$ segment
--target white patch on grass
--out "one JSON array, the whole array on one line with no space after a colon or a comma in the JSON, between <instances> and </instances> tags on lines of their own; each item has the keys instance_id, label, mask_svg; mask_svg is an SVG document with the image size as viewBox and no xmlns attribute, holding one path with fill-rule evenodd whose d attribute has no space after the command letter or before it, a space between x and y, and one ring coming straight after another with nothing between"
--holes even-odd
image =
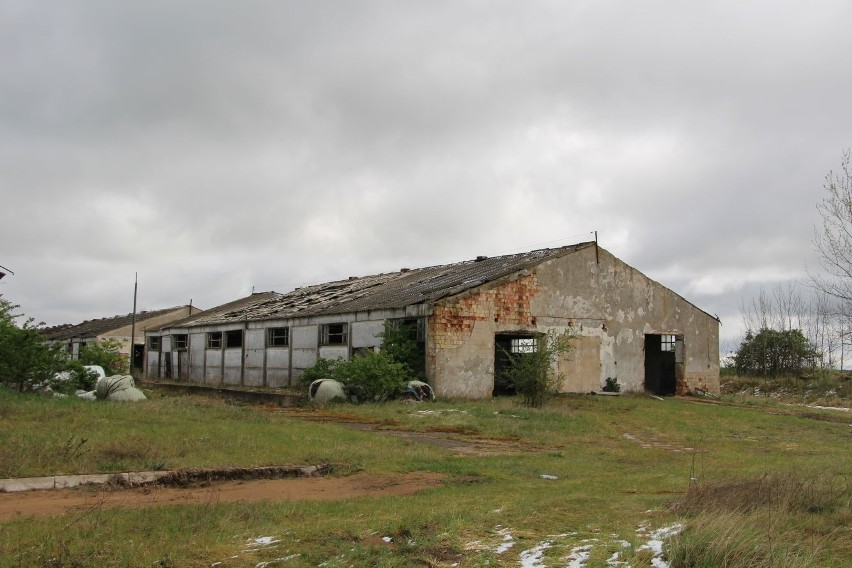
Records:
<instances>
[{"instance_id":1,"label":"white patch on grass","mask_svg":"<svg viewBox=\"0 0 852 568\"><path fill-rule=\"evenodd\" d=\"M815 405L809 405L806 407L810 408L822 410L832 410L846 412L852 412L852 408L838 407L831 407Z\"/></svg>"},{"instance_id":2,"label":"white patch on grass","mask_svg":"<svg viewBox=\"0 0 852 568\"><path fill-rule=\"evenodd\" d=\"M519 556L521 568L543 568L546 566L542 562L543 552L552 546L552 542L548 541L544 541L530 549L522 551Z\"/></svg>"},{"instance_id":3,"label":"white patch on grass","mask_svg":"<svg viewBox=\"0 0 852 568\"><path fill-rule=\"evenodd\" d=\"M258 537L253 539L249 539L247 547L254 546L269 546L282 542L278 539L275 539L275 537L269 536L262 537Z\"/></svg>"},{"instance_id":4,"label":"white patch on grass","mask_svg":"<svg viewBox=\"0 0 852 568\"><path fill-rule=\"evenodd\" d=\"M567 568L583 568L587 560L590 558L592 546L591 544L587 544L573 548L567 558L568 561Z\"/></svg>"},{"instance_id":5,"label":"white patch on grass","mask_svg":"<svg viewBox=\"0 0 852 568\"><path fill-rule=\"evenodd\" d=\"M503 542L493 551L497 554L504 554L509 550L514 547L515 543L513 538L511 534L504 534L503 537Z\"/></svg>"},{"instance_id":6,"label":"white patch on grass","mask_svg":"<svg viewBox=\"0 0 852 568\"><path fill-rule=\"evenodd\" d=\"M293 554L288 556L267 561L256 564L255 568L266 568L273 565L290 561L301 556L301 554Z\"/></svg>"},{"instance_id":7,"label":"white patch on grass","mask_svg":"<svg viewBox=\"0 0 852 568\"><path fill-rule=\"evenodd\" d=\"M607 566L626 566L627 562L619 560L620 556L620 552L615 552L606 562Z\"/></svg>"},{"instance_id":8,"label":"white patch on grass","mask_svg":"<svg viewBox=\"0 0 852 568\"><path fill-rule=\"evenodd\" d=\"M553 475L549 474L542 474L539 476L543 479L548 480L557 480L559 479L558 476Z\"/></svg>"},{"instance_id":9,"label":"white patch on grass","mask_svg":"<svg viewBox=\"0 0 852 568\"><path fill-rule=\"evenodd\" d=\"M670 568L669 563L662 559L664 545L666 540L678 534L683 530L684 526L680 522L670 526L657 529L650 534L651 540L639 547L638 550L650 550L653 555L651 562L655 568Z\"/></svg>"},{"instance_id":10,"label":"white patch on grass","mask_svg":"<svg viewBox=\"0 0 852 568\"><path fill-rule=\"evenodd\" d=\"M437 410L419 410L411 414L422 416L432 416L441 414L446 413L456 413L467 414L468 412L464 410L456 409L441 409Z\"/></svg>"}]
</instances>

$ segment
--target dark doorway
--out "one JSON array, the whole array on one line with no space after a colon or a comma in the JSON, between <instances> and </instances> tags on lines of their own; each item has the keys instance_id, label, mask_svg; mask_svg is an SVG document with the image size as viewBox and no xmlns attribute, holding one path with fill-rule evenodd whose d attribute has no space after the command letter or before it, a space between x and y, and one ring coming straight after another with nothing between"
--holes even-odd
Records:
<instances>
[{"instance_id":1,"label":"dark doorway","mask_svg":"<svg viewBox=\"0 0 852 568\"><path fill-rule=\"evenodd\" d=\"M142 369L144 365L144 358L145 348L144 344L134 344L132 350L131 368L136 369Z\"/></svg>"},{"instance_id":2,"label":"dark doorway","mask_svg":"<svg viewBox=\"0 0 852 568\"><path fill-rule=\"evenodd\" d=\"M510 396L516 394L516 390L505 374L510 365L512 358L519 357L535 352L537 348L537 336L532 334L499 334L495 336L494 375L494 381L493 396Z\"/></svg>"},{"instance_id":3,"label":"dark doorway","mask_svg":"<svg viewBox=\"0 0 852 568\"><path fill-rule=\"evenodd\" d=\"M669 335L646 334L645 339L645 380L644 387L646 391L659 395L674 395L676 391L675 350L677 336Z\"/></svg>"},{"instance_id":4,"label":"dark doorway","mask_svg":"<svg viewBox=\"0 0 852 568\"><path fill-rule=\"evenodd\" d=\"M406 364L418 379L425 380L426 374L426 323L425 318L388 319L382 335L382 350L389 352L397 360Z\"/></svg>"}]
</instances>

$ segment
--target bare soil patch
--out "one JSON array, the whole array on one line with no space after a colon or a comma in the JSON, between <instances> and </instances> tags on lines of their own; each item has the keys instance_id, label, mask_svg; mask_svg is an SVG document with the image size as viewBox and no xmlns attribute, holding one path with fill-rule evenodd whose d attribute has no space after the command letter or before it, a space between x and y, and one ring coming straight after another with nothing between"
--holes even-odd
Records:
<instances>
[{"instance_id":1,"label":"bare soil patch","mask_svg":"<svg viewBox=\"0 0 852 568\"><path fill-rule=\"evenodd\" d=\"M413 472L405 474L378 474L361 473L344 477L323 477L213 481L201 487L180 487L155 485L133 488L87 488L33 491L21 493L0 493L0 523L21 516L54 515L114 507L139 508L164 505L275 501L329 501L364 496L403 496L441 485L444 479L444 475L430 472Z\"/></svg>"},{"instance_id":2,"label":"bare soil patch","mask_svg":"<svg viewBox=\"0 0 852 568\"><path fill-rule=\"evenodd\" d=\"M485 456L508 455L555 449L538 444L532 444L519 438L491 438L480 435L475 429L441 426L443 425L427 426L425 430L403 430L400 423L386 420L382 421L370 420L354 414L330 412L322 410L288 409L284 413L303 420L334 423L352 429L371 432L381 435L397 437L411 442L427 444L450 450L458 455L473 456Z\"/></svg>"}]
</instances>

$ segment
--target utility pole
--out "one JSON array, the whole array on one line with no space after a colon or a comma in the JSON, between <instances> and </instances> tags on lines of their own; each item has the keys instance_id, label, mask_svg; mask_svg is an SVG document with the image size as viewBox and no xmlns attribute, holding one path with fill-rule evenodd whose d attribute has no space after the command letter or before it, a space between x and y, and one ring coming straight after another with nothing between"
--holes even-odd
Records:
<instances>
[{"instance_id":1,"label":"utility pole","mask_svg":"<svg viewBox=\"0 0 852 568\"><path fill-rule=\"evenodd\" d=\"M134 366L135 344L135 330L136 320L137 300L138 278L138 271L135 274L133 301L132 323L131 332L129 370L130 368L131 376Z\"/></svg>"}]
</instances>

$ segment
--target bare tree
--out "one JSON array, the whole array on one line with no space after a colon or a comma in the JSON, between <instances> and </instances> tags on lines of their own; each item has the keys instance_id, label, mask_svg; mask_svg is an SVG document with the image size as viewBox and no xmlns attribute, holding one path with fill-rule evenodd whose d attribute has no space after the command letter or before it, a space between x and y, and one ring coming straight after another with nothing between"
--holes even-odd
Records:
<instances>
[{"instance_id":1,"label":"bare tree","mask_svg":"<svg viewBox=\"0 0 852 568\"><path fill-rule=\"evenodd\" d=\"M852 305L852 162L852 152L848 149L843 152L840 172L831 171L826 175L824 187L829 194L816 206L823 221L821 230L815 228L814 245L819 255L824 274L811 276L815 286L820 290L842 301L846 313L850 312L849 306Z\"/></svg>"}]
</instances>

